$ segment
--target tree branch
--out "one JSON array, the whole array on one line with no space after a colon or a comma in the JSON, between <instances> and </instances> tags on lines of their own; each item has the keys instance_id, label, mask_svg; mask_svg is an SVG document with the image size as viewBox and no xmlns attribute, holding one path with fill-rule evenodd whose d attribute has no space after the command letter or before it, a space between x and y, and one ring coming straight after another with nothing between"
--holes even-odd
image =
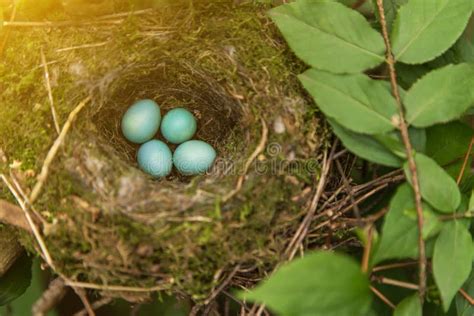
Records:
<instances>
[{"instance_id":1,"label":"tree branch","mask_svg":"<svg viewBox=\"0 0 474 316\"><path fill-rule=\"evenodd\" d=\"M423 208L420 187L416 164L413 153L413 147L410 141L407 124L405 119L404 110L401 99L398 86L395 67L395 62L388 34L387 27L383 5L383 0L376 0L380 18L380 22L384 40L387 50L386 59L389 69L391 87L398 106L400 120L399 126L406 151L409 167L412 179L412 185L415 196L416 209L417 213L418 235L419 259L419 294L421 302L423 303L426 290L426 260L425 245L422 234L423 222Z\"/></svg>"}]
</instances>

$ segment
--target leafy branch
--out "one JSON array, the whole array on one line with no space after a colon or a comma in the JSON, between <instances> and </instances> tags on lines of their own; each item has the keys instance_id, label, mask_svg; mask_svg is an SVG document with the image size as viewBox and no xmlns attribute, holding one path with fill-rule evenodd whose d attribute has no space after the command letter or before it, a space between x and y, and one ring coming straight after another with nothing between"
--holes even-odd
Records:
<instances>
[{"instance_id":1,"label":"leafy branch","mask_svg":"<svg viewBox=\"0 0 474 316\"><path fill-rule=\"evenodd\" d=\"M474 107L474 42L471 36L463 36L474 7L472 0L373 0L376 18L381 27L381 33L374 29L364 16L357 11L334 0L297 0L270 10L270 15L294 53L311 68L298 76L304 88L308 91L346 149L362 159L389 169L386 175L405 174L396 181L398 188L383 187L393 195L389 203L381 202L374 212L382 216L375 216L359 205L361 201L350 196L341 198L353 201L351 208L357 209L357 217L351 222L366 225L359 235L363 248L361 264L347 255L317 251L280 268L272 277L249 293L242 294L243 298L256 301L283 315L377 315L372 302L373 294L398 315L420 316L425 305L434 305L437 310L448 311L455 301L460 316L463 303L471 304L474 293L474 272L471 276L474 244L470 229L474 205L474 175L468 167L472 161L474 130L462 121ZM378 283L419 292L397 302L377 288ZM418 282L411 278L396 280L384 275L390 269L411 269L414 263L418 266ZM347 176L340 194L352 194L351 184ZM385 62L388 67L389 81L377 80L384 77L379 66ZM433 276L437 292L427 291L428 275ZM325 226L317 222L311 230L312 234ZM468 305L469 314L474 314L474 306ZM383 216L380 232L376 223ZM328 219L333 221L341 215L336 214ZM311 225L318 217L311 216ZM321 213L326 213L323 203Z\"/></svg>"},{"instance_id":2,"label":"leafy branch","mask_svg":"<svg viewBox=\"0 0 474 316\"><path fill-rule=\"evenodd\" d=\"M424 220L423 217L423 208L416 162L413 155L414 150L410 140L408 128L405 117L404 108L401 100L395 67L395 61L393 56L391 44L389 38L385 16L385 12L383 4L383 0L376 0L382 32L387 51L386 53L387 59L387 64L389 68L390 80L392 91L397 103L399 112L399 125L403 141L405 148L412 179L413 189L415 196L416 209L417 213L419 258L419 293L421 302L423 302L426 290L426 255L425 244L422 233Z\"/></svg>"}]
</instances>

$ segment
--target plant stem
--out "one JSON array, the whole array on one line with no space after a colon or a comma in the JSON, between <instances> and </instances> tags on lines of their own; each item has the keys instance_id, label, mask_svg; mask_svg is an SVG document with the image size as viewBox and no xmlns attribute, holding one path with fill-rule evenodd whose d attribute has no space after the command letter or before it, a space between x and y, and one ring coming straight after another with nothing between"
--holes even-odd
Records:
<instances>
[{"instance_id":1,"label":"plant stem","mask_svg":"<svg viewBox=\"0 0 474 316\"><path fill-rule=\"evenodd\" d=\"M459 185L461 182L465 172L467 166L469 161L469 158L471 154L474 144L474 137L472 137L470 143L468 147L468 150L465 155L462 167L457 179L456 183Z\"/></svg>"},{"instance_id":2,"label":"plant stem","mask_svg":"<svg viewBox=\"0 0 474 316\"><path fill-rule=\"evenodd\" d=\"M387 27L383 5L383 0L376 0L380 18L380 22L382 29L383 36L387 51L386 57L389 70L392 92L396 100L398 106L400 121L399 126L406 151L409 167L412 179L412 185L415 196L416 209L417 213L419 257L419 291L420 301L423 303L426 290L426 261L425 244L422 236L423 220L423 208L417 168L413 153L413 147L410 141L407 123L405 119L404 110L401 100L397 80L395 66L395 62L388 34Z\"/></svg>"}]
</instances>

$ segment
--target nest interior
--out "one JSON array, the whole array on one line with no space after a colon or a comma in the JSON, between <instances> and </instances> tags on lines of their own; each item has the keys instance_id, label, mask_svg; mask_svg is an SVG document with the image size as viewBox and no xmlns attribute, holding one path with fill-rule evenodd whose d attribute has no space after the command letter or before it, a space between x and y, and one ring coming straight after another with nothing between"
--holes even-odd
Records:
<instances>
[{"instance_id":1,"label":"nest interior","mask_svg":"<svg viewBox=\"0 0 474 316\"><path fill-rule=\"evenodd\" d=\"M4 62L0 63L1 116L7 123L0 125L0 147L10 162L18 161L14 171L26 190L36 182L34 177L55 137L39 60L38 47L44 47L47 59L55 62L50 67L54 96L61 122L85 95L93 95L93 100L77 120L52 168L44 190L36 205L49 224L46 241L58 268L73 279L100 284L114 284L143 287L159 285L169 292L184 294L198 301L203 300L234 267L238 267L234 280L235 284L247 286L258 280L277 264L309 198L307 188L312 186L317 175L321 150L326 144L327 133L311 102L302 91L295 75L305 69L289 51L266 15L267 4L202 1L191 6L179 5L166 6L143 15L128 17L117 27L92 26L77 28L15 29ZM127 143L120 134L120 120L127 107L134 101L143 98L155 99L165 112L174 107L181 106L191 109L198 118L199 129L196 137L209 142L217 148L219 162L210 174L186 179L175 174L160 181L150 179L137 168L135 161L136 146ZM19 231L20 240L32 253L36 252L33 238ZM121 297L131 300L143 299L143 294L119 293ZM105 43L91 48L66 49L85 43ZM12 200L6 189L2 188L0 197ZM25 59L17 60L19 48ZM1 170L11 170L5 162Z\"/></svg>"}]
</instances>

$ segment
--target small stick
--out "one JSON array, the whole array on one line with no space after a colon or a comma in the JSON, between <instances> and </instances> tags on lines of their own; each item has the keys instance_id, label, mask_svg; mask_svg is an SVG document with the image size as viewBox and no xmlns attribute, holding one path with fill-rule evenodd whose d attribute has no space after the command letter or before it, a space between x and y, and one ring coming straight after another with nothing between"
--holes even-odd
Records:
<instances>
[{"instance_id":1,"label":"small stick","mask_svg":"<svg viewBox=\"0 0 474 316\"><path fill-rule=\"evenodd\" d=\"M413 154L414 150L410 140L407 123L406 123L404 110L401 99L398 85L395 67L395 60L393 55L388 33L383 4L383 0L376 0L379 13L384 42L387 50L386 61L389 68L390 80L393 95L397 103L399 114L401 135L405 148L412 180L412 185L415 198L416 210L417 214L418 234L419 258L419 291L420 301L423 303L426 290L426 258L425 243L422 234L423 224L424 220L423 215L423 209L421 193L416 162Z\"/></svg>"},{"instance_id":2,"label":"small stick","mask_svg":"<svg viewBox=\"0 0 474 316\"><path fill-rule=\"evenodd\" d=\"M71 112L58 137L49 151L44 162L40 175L38 176L38 180L33 189L29 199L30 203L33 204L39 196L40 193L49 173L49 169L58 151L71 127L74 120L79 113L87 104L91 100L90 96L85 99Z\"/></svg>"},{"instance_id":3,"label":"small stick","mask_svg":"<svg viewBox=\"0 0 474 316\"><path fill-rule=\"evenodd\" d=\"M8 180L4 174L0 174L0 178L2 179L16 199L24 213L35 237L47 264L54 270L55 270L53 261L51 256L47 248L43 238L32 218L27 208L25 201L21 198L19 194L13 186Z\"/></svg>"},{"instance_id":4,"label":"small stick","mask_svg":"<svg viewBox=\"0 0 474 316\"><path fill-rule=\"evenodd\" d=\"M88 315L91 316L95 316L95 314L94 310L91 305L87 297L86 291L84 289L80 288L73 287L73 289L77 295L78 295L82 302Z\"/></svg>"},{"instance_id":5,"label":"small stick","mask_svg":"<svg viewBox=\"0 0 474 316\"><path fill-rule=\"evenodd\" d=\"M26 21L4 21L2 26L8 29L12 27L48 27L46 28L53 27L63 27L74 26L78 27L94 25L115 25L122 24L124 20L122 18L121 20L87 21L66 21L52 22L48 21L44 22Z\"/></svg>"},{"instance_id":6,"label":"small stick","mask_svg":"<svg viewBox=\"0 0 474 316\"><path fill-rule=\"evenodd\" d=\"M266 143L268 139L268 128L264 120L261 118L262 126L262 134L260 142L255 150L249 158L246 163L244 167L244 172L239 178L237 183L236 188L223 197L222 201L225 202L229 200L237 194L241 189L245 179L245 175L246 175L252 163L265 148Z\"/></svg>"},{"instance_id":7,"label":"small stick","mask_svg":"<svg viewBox=\"0 0 474 316\"><path fill-rule=\"evenodd\" d=\"M101 299L100 299L91 304L92 309L97 310L106 305L107 305L112 302L113 299L109 297L105 297ZM74 316L84 316L88 313L86 309L84 309L74 314Z\"/></svg>"},{"instance_id":8,"label":"small stick","mask_svg":"<svg viewBox=\"0 0 474 316\"><path fill-rule=\"evenodd\" d=\"M22 188L19 182L16 178L14 174L10 171L10 177L17 191L25 202L26 204L29 208L31 212L35 215L38 220L40 220L43 227L43 229L49 225L50 225L44 218L34 207L30 202L26 194Z\"/></svg>"},{"instance_id":9,"label":"small stick","mask_svg":"<svg viewBox=\"0 0 474 316\"><path fill-rule=\"evenodd\" d=\"M138 293L149 292L157 292L169 289L169 286L162 285L153 287L146 287L142 288L138 287L133 287L113 285L103 285L84 282L78 282L70 280L67 278L65 278L65 284L71 287L77 287L86 289L90 289L106 291L127 292L134 292Z\"/></svg>"},{"instance_id":10,"label":"small stick","mask_svg":"<svg viewBox=\"0 0 474 316\"><path fill-rule=\"evenodd\" d=\"M419 286L415 284L401 281L396 280L388 278L382 277L374 277L375 280L382 284L391 285L403 288L414 290L419 290Z\"/></svg>"},{"instance_id":11,"label":"small stick","mask_svg":"<svg viewBox=\"0 0 474 316\"><path fill-rule=\"evenodd\" d=\"M57 113L54 105L54 101L51 87L50 78L49 72L43 48L42 47L40 51L41 55L41 60L43 65L45 81L49 99L51 111L52 116L55 128L58 135L60 134L60 127L58 122Z\"/></svg>"},{"instance_id":12,"label":"small stick","mask_svg":"<svg viewBox=\"0 0 474 316\"><path fill-rule=\"evenodd\" d=\"M464 175L469 159L470 156L474 145L474 136L473 136L469 145L468 150L465 155L463 164L460 172L456 181L458 185L460 184Z\"/></svg>"},{"instance_id":13,"label":"small stick","mask_svg":"<svg viewBox=\"0 0 474 316\"><path fill-rule=\"evenodd\" d=\"M92 48L104 46L108 44L109 42L110 41L106 41L104 42L89 44L82 45L69 47L58 49L57 48L56 52L65 52L79 49Z\"/></svg>"},{"instance_id":14,"label":"small stick","mask_svg":"<svg viewBox=\"0 0 474 316\"><path fill-rule=\"evenodd\" d=\"M346 176L341 164L338 159L337 161L336 159L336 166L340 175L342 179L345 190L350 199L353 206L353 210L356 217L359 222L359 226L360 225L362 224L361 215L360 208L359 210L358 204L354 203L355 202L353 189Z\"/></svg>"},{"instance_id":15,"label":"small stick","mask_svg":"<svg viewBox=\"0 0 474 316\"><path fill-rule=\"evenodd\" d=\"M397 263L384 265L378 266L373 268L372 272L377 272L394 269L407 267L412 266L418 264L418 262L413 261L415 262Z\"/></svg>"},{"instance_id":16,"label":"small stick","mask_svg":"<svg viewBox=\"0 0 474 316\"><path fill-rule=\"evenodd\" d=\"M307 232L315 214L321 197L323 193L331 167L333 159L337 145L337 139L333 145L328 158L327 155L327 151L324 153L323 166L322 172L319 181L315 194L312 200L308 211L306 215L295 234L290 243L287 247L285 252L288 256L289 260L293 258L296 252L304 238Z\"/></svg>"},{"instance_id":17,"label":"small stick","mask_svg":"<svg viewBox=\"0 0 474 316\"><path fill-rule=\"evenodd\" d=\"M370 255L372 246L373 238L373 226L369 225L367 232L367 243L365 247L364 246L364 251L362 261L362 269L363 273L368 273Z\"/></svg>"},{"instance_id":18,"label":"small stick","mask_svg":"<svg viewBox=\"0 0 474 316\"><path fill-rule=\"evenodd\" d=\"M374 287L372 286L370 286L370 290L380 299L386 304L393 309L397 309L396 308L395 304L394 304L386 297L379 291Z\"/></svg>"},{"instance_id":19,"label":"small stick","mask_svg":"<svg viewBox=\"0 0 474 316\"><path fill-rule=\"evenodd\" d=\"M474 305L474 300L465 290L461 288L459 291L460 294L467 300L470 305Z\"/></svg>"}]
</instances>

